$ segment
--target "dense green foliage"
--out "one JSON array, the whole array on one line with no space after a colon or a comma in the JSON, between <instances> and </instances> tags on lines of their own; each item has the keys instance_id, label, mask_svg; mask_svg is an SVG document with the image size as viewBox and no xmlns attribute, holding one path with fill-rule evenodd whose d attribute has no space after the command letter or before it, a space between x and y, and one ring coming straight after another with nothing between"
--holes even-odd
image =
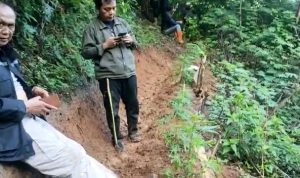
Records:
<instances>
[{"instance_id":1,"label":"dense green foliage","mask_svg":"<svg viewBox=\"0 0 300 178\"><path fill-rule=\"evenodd\" d=\"M31 84L37 84L46 88L52 91L67 91L76 86L81 85L86 82L86 76L93 76L93 65L88 61L83 60L80 54L81 38L85 26L94 13L94 6L92 2L88 0L80 1L75 0L71 1L45 0L41 1L31 0L27 1L19 1L14 4L17 12L17 33L14 42L14 44L21 54L22 57L23 69L26 74L26 77Z\"/></svg>"},{"instance_id":2,"label":"dense green foliage","mask_svg":"<svg viewBox=\"0 0 300 178\"><path fill-rule=\"evenodd\" d=\"M200 113L194 109L200 106L194 106L192 101L194 98L187 84L191 85L193 81L193 73L190 68L190 66L205 55L205 46L200 42L195 43L190 43L186 44L185 50L178 58L178 75L181 77L182 87L170 104L173 112L161 118L161 123L164 128L165 134L165 141L170 151L169 157L171 158L172 167L165 169L165 177L177 177L181 178L192 177L205 177L209 171L213 171L215 175L219 175L222 171L221 164L223 161L213 155L209 155L204 150L212 149L216 147L214 137L218 138L221 136L218 132L220 129L215 120L208 120ZM207 154L206 160L201 160L199 154Z\"/></svg>"},{"instance_id":3,"label":"dense green foliage","mask_svg":"<svg viewBox=\"0 0 300 178\"><path fill-rule=\"evenodd\" d=\"M293 1L286 1L274 0L264 1L256 0L242 1L231 0L220 3L219 1L190 1L193 5L192 13L189 14L189 19L185 29L187 35L191 41L202 39L206 45L212 68L215 74L219 78L218 91L210 104L210 119L220 124L222 139L219 154L223 159L232 162L244 162L243 167L251 171L253 175L264 177L300 177L300 155L299 128L300 122L299 107L300 103L299 68L300 49L299 44L299 25L295 23L295 15L297 4ZM172 2L183 3L176 0Z\"/></svg>"},{"instance_id":4,"label":"dense green foliage","mask_svg":"<svg viewBox=\"0 0 300 178\"><path fill-rule=\"evenodd\" d=\"M177 177L183 178L192 177L203 177L203 173L208 168L213 170L217 173L221 171L220 164L220 160L213 158L208 159L206 162L200 162L196 151L210 146L211 145L210 141L206 141L202 135L206 133L216 134L216 130L217 126L214 125L214 122L206 120L203 116L194 113L192 107L192 98L191 93L187 90L184 84L182 88L178 93L176 97L171 101L171 106L174 112L162 118L161 121L164 124L169 123L177 119L176 124L173 124L171 128L166 130L165 137L166 143L170 150L170 156L171 162L174 166L165 170L165 175L170 178Z\"/></svg>"},{"instance_id":5,"label":"dense green foliage","mask_svg":"<svg viewBox=\"0 0 300 178\"><path fill-rule=\"evenodd\" d=\"M211 109L210 118L217 122L223 127L222 132L223 142L220 154L224 159L232 161L242 161L246 163L245 167L257 173L261 176L266 175L276 177L280 177L286 174L297 176L300 172L299 168L300 162L300 147L296 140L297 134L289 135L290 130L285 123L286 120L279 115L272 115L268 112L269 105L277 105L270 98L269 88L258 82L254 74L244 69L242 63L230 63L226 61L221 61L216 67L217 76L222 80L222 84L218 84L218 93L213 100ZM262 97L266 99L266 103L263 105L258 97ZM294 126L290 125L294 131Z\"/></svg>"}]
</instances>

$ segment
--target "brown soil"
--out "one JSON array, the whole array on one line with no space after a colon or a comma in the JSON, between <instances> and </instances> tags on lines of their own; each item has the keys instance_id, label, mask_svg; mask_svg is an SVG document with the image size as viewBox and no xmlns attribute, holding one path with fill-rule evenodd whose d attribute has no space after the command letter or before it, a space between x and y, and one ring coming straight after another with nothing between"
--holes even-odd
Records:
<instances>
[{"instance_id":1,"label":"brown soil","mask_svg":"<svg viewBox=\"0 0 300 178\"><path fill-rule=\"evenodd\" d=\"M112 145L110 139L111 137L107 127L104 111L102 104L102 99L96 83L86 89L86 93L78 93L72 98L72 102L68 104L64 104L60 107L60 111L52 115L53 120L49 120L53 125L67 135L80 143L84 146L88 153L113 170L121 177L130 178L147 177L154 174L160 174L169 164L167 149L162 138L161 130L158 126L158 119L169 112L168 103L173 95L175 88L172 84L172 64L175 58L172 52L163 50L158 48L152 47L136 53L137 65L138 88L140 105L140 117L138 126L143 139L140 143L132 143L125 139L125 149L122 153L118 153ZM120 109L122 131L123 135L127 135L126 120L124 109Z\"/></svg>"},{"instance_id":2,"label":"brown soil","mask_svg":"<svg viewBox=\"0 0 300 178\"><path fill-rule=\"evenodd\" d=\"M50 115L48 121L64 134L82 144L88 153L95 158L118 174L120 177L125 178L156 177L152 175L160 175L164 169L170 166L170 162L168 158L168 152L164 142L162 133L165 129L159 126L158 121L161 117L171 112L169 105L169 101L173 98L175 93L178 89L172 79L173 73L172 71L176 56L175 55L179 49L172 46L162 47L164 48L154 47L148 48L136 53L137 65L138 91L140 106L140 117L138 126L143 139L140 143L131 143L125 138L125 150L121 153L116 151L111 142L111 136L106 123L104 106L102 104L102 99L97 82L93 82L89 87L79 89L73 93L69 102L63 102L58 111ZM204 83L205 88L209 93L214 91L213 85L214 81L213 75L207 70L205 75L207 79ZM125 111L123 107L120 108L121 124L121 130L123 135L127 135ZM234 178L238 177L233 167L224 167L222 177ZM11 172L13 176L3 176L9 178L26 177L31 178L33 174L27 172L16 174L13 168L9 170L6 175ZM194 102L197 106L197 97ZM37 178L42 176L33 176Z\"/></svg>"},{"instance_id":3,"label":"brown soil","mask_svg":"<svg viewBox=\"0 0 300 178\"><path fill-rule=\"evenodd\" d=\"M240 171L239 170L237 166L224 166L222 170L222 173L221 174L223 178L237 178L241 177Z\"/></svg>"}]
</instances>

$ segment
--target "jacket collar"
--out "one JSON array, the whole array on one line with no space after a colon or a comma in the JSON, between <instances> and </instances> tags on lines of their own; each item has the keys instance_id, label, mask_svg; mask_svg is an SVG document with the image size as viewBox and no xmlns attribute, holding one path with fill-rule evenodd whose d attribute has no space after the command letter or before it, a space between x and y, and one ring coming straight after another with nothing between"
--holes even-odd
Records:
<instances>
[{"instance_id":1,"label":"jacket collar","mask_svg":"<svg viewBox=\"0 0 300 178\"><path fill-rule=\"evenodd\" d=\"M11 64L12 61L16 59L15 58L13 55L13 50L10 45L6 44L8 45L2 46L0 48L0 58L1 66L9 66L7 65Z\"/></svg>"},{"instance_id":2,"label":"jacket collar","mask_svg":"<svg viewBox=\"0 0 300 178\"><path fill-rule=\"evenodd\" d=\"M0 49L0 59L3 59L1 58L5 56L9 56L9 55L11 52L10 46L8 45L4 45L6 46L1 46Z\"/></svg>"},{"instance_id":3,"label":"jacket collar","mask_svg":"<svg viewBox=\"0 0 300 178\"><path fill-rule=\"evenodd\" d=\"M0 47L0 60L4 57L6 57L10 59L10 61L12 61L18 58L19 58L19 56L13 48L11 44L7 44L7 45Z\"/></svg>"},{"instance_id":4,"label":"jacket collar","mask_svg":"<svg viewBox=\"0 0 300 178\"><path fill-rule=\"evenodd\" d=\"M98 15L97 20L100 30L102 30L108 28L110 28L101 20L100 19ZM121 23L120 19L117 17L115 17L114 20L114 26L120 25Z\"/></svg>"},{"instance_id":5,"label":"jacket collar","mask_svg":"<svg viewBox=\"0 0 300 178\"><path fill-rule=\"evenodd\" d=\"M15 74L16 76L24 81L24 79L22 75L16 67L17 66L19 65L18 61L18 57L19 57L15 50L14 51L13 47L10 44L0 47L0 61L2 66L8 66L9 70Z\"/></svg>"}]
</instances>

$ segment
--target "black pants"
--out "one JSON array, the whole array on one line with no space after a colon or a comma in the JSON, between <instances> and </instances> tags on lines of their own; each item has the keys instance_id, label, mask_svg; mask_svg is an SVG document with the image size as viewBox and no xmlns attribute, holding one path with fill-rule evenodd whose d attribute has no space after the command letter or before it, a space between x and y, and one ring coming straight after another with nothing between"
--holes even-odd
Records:
<instances>
[{"instance_id":1,"label":"black pants","mask_svg":"<svg viewBox=\"0 0 300 178\"><path fill-rule=\"evenodd\" d=\"M135 134L138 130L137 126L139 111L139 105L137 97L137 80L135 75L131 77L126 79L109 79L109 83L112 100L112 106L114 115L115 123L117 138L121 138L120 129L120 118L118 113L120 100L121 98L125 106L127 118L128 130L128 135ZM107 79L100 79L99 82L101 92L103 96L104 105L106 112L106 116L109 128L114 137L113 130L113 124L110 104L109 99L107 83Z\"/></svg>"}]
</instances>

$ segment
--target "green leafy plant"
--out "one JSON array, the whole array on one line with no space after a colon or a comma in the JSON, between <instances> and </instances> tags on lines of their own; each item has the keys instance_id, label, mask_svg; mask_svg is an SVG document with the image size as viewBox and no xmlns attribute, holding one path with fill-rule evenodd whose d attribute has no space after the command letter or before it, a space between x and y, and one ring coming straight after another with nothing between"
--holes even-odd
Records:
<instances>
[{"instance_id":1,"label":"green leafy plant","mask_svg":"<svg viewBox=\"0 0 300 178\"><path fill-rule=\"evenodd\" d=\"M244 65L238 63L236 64L230 63L223 61L215 66L216 73L223 82L218 87L218 94L215 95L210 112L210 118L219 123L222 128L221 133L223 132L221 149L219 151L222 158L231 161L240 161L244 162L245 167L263 177L266 176L280 177L288 175L293 175L295 176L299 174L300 156L300 147L292 136L288 134L289 129L285 125L283 120L279 116L269 115L268 108L273 106L272 100L274 91L263 85L256 83L257 79L247 70L243 69Z\"/></svg>"},{"instance_id":2,"label":"green leafy plant","mask_svg":"<svg viewBox=\"0 0 300 178\"><path fill-rule=\"evenodd\" d=\"M179 58L178 72L177 72L179 76L181 76L182 81L183 81L187 84L192 84L193 80L194 71L193 71L189 69L191 65L195 63L195 62L205 56L205 48L204 44L199 41L198 42L192 43L187 43L185 51L179 55L178 60Z\"/></svg>"},{"instance_id":3,"label":"green leafy plant","mask_svg":"<svg viewBox=\"0 0 300 178\"><path fill-rule=\"evenodd\" d=\"M299 107L300 100L299 89L299 73L299 25L295 23L295 12L298 5L295 1L290 0L284 1L277 0L271 1L254 0L250 1L239 1L235 0L221 1L197 1L191 0L192 8L185 31L190 40L198 41L200 37L206 48L214 74L219 78L218 91L210 103L210 119L219 123L222 129L218 132L223 133L219 154L222 158L231 162L243 162L244 168L256 176L267 177L299 177ZM185 78L190 80L191 76L184 73ZM181 1L173 0L175 4Z\"/></svg>"},{"instance_id":4,"label":"green leafy plant","mask_svg":"<svg viewBox=\"0 0 300 178\"><path fill-rule=\"evenodd\" d=\"M173 113L163 119L168 118L168 123L178 119L177 124L173 124L171 128L165 132L165 141L170 151L170 156L171 162L174 166L174 168L169 168L165 175L169 177L175 175L179 177L198 177L202 174L204 169L208 167L212 168L214 171L218 172L220 168L219 167L220 162L212 158L206 163L200 163L198 156L196 151L202 147L208 147L213 143L205 141L205 140L202 134L207 133L215 133L216 126L211 125L214 123L206 120L201 116L197 114L193 114L191 99L190 93L186 89L184 85L182 89L178 94L177 97L172 100L171 105L173 109ZM195 169L201 165L201 169Z\"/></svg>"}]
</instances>

